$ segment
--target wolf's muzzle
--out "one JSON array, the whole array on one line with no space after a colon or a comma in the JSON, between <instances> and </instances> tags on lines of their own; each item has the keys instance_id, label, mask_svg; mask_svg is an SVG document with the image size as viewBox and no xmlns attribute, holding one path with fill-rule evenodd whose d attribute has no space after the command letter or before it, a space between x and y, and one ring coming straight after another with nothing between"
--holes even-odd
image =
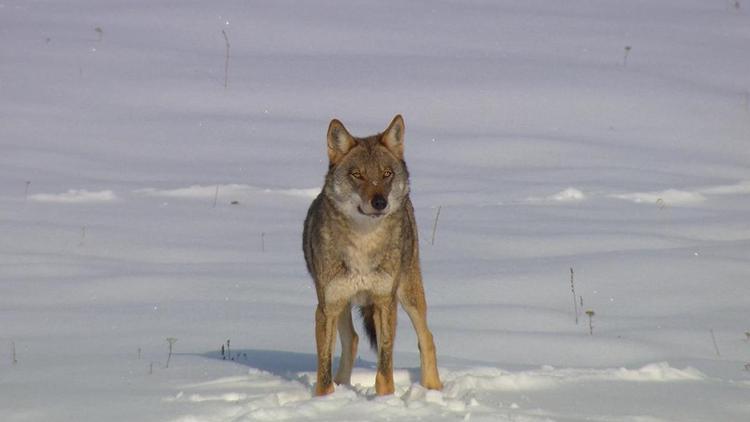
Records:
<instances>
[{"instance_id":1,"label":"wolf's muzzle","mask_svg":"<svg viewBox=\"0 0 750 422\"><path fill-rule=\"evenodd\" d=\"M375 195L372 200L371 204L373 208L379 211L381 211L386 208L388 204L386 198L381 195Z\"/></svg>"}]
</instances>

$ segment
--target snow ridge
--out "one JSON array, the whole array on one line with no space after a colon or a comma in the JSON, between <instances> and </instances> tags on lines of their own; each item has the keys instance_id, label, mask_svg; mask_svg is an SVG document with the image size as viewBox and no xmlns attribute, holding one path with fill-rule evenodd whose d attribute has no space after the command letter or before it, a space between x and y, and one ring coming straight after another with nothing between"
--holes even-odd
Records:
<instances>
[{"instance_id":1,"label":"snow ridge","mask_svg":"<svg viewBox=\"0 0 750 422\"><path fill-rule=\"evenodd\" d=\"M545 421L548 417L538 417L533 409L527 409L515 402L500 402L488 399L500 393L518 393L551 389L588 382L619 383L659 383L692 382L704 380L707 376L693 368L676 369L665 362L658 362L635 369L617 368L600 369L543 367L539 369L514 372L492 367L481 367L453 370L440 368L445 384L443 391L426 390L404 369L394 371L396 392L393 396L376 397L373 384L375 371L357 367L353 373L352 386L338 386L333 394L323 397L312 397L315 375L311 372L300 372L292 379L286 380L264 371L251 369L246 377L229 377L201 384L188 386L174 396L165 398L165 402L192 406L198 403L205 405L196 412L178 417L174 422L253 420L268 421L291 420L386 420L394 418L424 418L430 420L466 420L485 417L502 421L508 420ZM195 389L200 392L184 392Z\"/></svg>"},{"instance_id":2,"label":"snow ridge","mask_svg":"<svg viewBox=\"0 0 750 422\"><path fill-rule=\"evenodd\" d=\"M70 189L67 192L55 194L49 193L42 193L29 195L28 199L37 202L62 203L99 203L110 202L118 200L118 197L110 190L94 191Z\"/></svg>"}]
</instances>

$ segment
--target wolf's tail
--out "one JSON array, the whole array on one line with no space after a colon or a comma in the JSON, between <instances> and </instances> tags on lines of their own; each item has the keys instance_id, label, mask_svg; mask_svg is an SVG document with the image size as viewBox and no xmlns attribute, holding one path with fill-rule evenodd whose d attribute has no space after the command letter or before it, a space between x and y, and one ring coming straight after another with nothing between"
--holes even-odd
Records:
<instances>
[{"instance_id":1,"label":"wolf's tail","mask_svg":"<svg viewBox=\"0 0 750 422\"><path fill-rule=\"evenodd\" d=\"M359 310L363 321L363 325L372 350L377 352L377 340L374 319L374 305L370 304L370 305L360 307Z\"/></svg>"}]
</instances>

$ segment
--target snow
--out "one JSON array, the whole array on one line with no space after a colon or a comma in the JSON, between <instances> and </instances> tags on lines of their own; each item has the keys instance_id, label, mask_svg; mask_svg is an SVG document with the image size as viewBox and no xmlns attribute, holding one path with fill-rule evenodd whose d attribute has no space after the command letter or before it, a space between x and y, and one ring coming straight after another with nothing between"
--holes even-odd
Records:
<instances>
[{"instance_id":1,"label":"snow","mask_svg":"<svg viewBox=\"0 0 750 422\"><path fill-rule=\"evenodd\" d=\"M560 202L577 201L581 201L586 199L586 195L582 191L574 187L570 187L559 192L548 196L543 198L531 197L527 199L530 201L555 201Z\"/></svg>"},{"instance_id":2,"label":"snow","mask_svg":"<svg viewBox=\"0 0 750 422\"><path fill-rule=\"evenodd\" d=\"M76 203L91 202L107 202L117 200L117 196L110 190L106 190L95 192L90 192L84 189L81 190L71 189L66 192L57 194L47 194L41 193L31 195L27 198L33 201L44 202Z\"/></svg>"},{"instance_id":3,"label":"snow","mask_svg":"<svg viewBox=\"0 0 750 422\"><path fill-rule=\"evenodd\" d=\"M705 201L705 196L700 193L674 189L667 189L667 190L656 192L640 192L612 195L612 197L632 201L636 203L646 203L655 204L662 207L666 204L679 205Z\"/></svg>"},{"instance_id":4,"label":"snow","mask_svg":"<svg viewBox=\"0 0 750 422\"><path fill-rule=\"evenodd\" d=\"M72 0L68 2L0 0L0 345L0 421L468 420L473 421L750 421L749 331L750 291L750 109L750 17L747 4L705 0L577 1L291 2ZM331 118L340 118L354 135L367 135L383 129L397 112L406 118L406 155L421 241L422 268L444 390L437 392L420 388L416 338L403 312L395 346L396 395L377 398L373 391L375 356L362 342L351 386L340 386L331 397L313 398L315 294L300 252L302 221L327 167L324 133ZM224 89L225 30L230 42L228 88ZM569 274L573 267L578 316L576 324ZM232 357L224 361L218 351L230 338ZM168 336L178 338L166 369ZM434 245L430 241L437 207L441 209Z\"/></svg>"},{"instance_id":5,"label":"snow","mask_svg":"<svg viewBox=\"0 0 750 422\"><path fill-rule=\"evenodd\" d=\"M187 187L170 189L144 188L138 189L133 192L133 194L156 197L198 199L206 200L215 198L219 200L225 201L227 197L246 198L261 192L264 193L294 196L311 199L315 198L321 190L321 187L296 189L272 189L255 187L243 184L224 184L212 186L192 185Z\"/></svg>"},{"instance_id":6,"label":"snow","mask_svg":"<svg viewBox=\"0 0 750 422\"><path fill-rule=\"evenodd\" d=\"M230 393L207 395L181 392L164 400L169 403L229 402L241 405L232 408L231 418L242 420L289 420L319 417L326 419L338 413L359 420L374 412L382 419L414 418L423 417L439 420L463 420L475 418L491 420L513 420L520 406L516 403L481 404L475 397L517 393L532 393L540 390L559 389L565 384L602 383L613 385L620 383L687 383L706 380L706 376L691 367L683 370L670 367L667 363L661 362L633 370L624 369L558 369L547 367L536 370L510 372L497 368L477 367L456 371L444 371L443 378L447 382L443 391L426 390L412 379L408 371L401 370L394 373L397 389L395 396L361 400L374 394L374 370L358 370L353 374L352 387L340 387L332 396L319 399L311 399L310 392L315 377L314 373L297 374L307 388L301 388L298 381L277 384L269 373L254 372L252 379L233 377L213 381L209 386L216 391L224 387L248 391L259 389L265 393L259 395ZM177 420L188 421L213 420L215 409L204 413L184 416ZM518 415L521 420L549 421L549 417L533 417ZM206 384L187 387L193 391L205 390ZM283 388L282 392L272 392L276 387ZM225 420L226 415L215 420Z\"/></svg>"}]
</instances>

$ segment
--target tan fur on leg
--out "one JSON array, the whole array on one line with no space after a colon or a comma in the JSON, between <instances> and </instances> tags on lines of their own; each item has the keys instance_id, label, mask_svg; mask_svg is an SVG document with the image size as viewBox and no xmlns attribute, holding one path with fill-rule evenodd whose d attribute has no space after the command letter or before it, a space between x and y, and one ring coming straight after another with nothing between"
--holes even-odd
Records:
<instances>
[{"instance_id":1,"label":"tan fur on leg","mask_svg":"<svg viewBox=\"0 0 750 422\"><path fill-rule=\"evenodd\" d=\"M338 326L338 331L340 336L342 348L341 356L337 373L334 379L335 384L343 385L351 385L351 374L357 354L358 341L358 337L354 329L351 311L351 306L347 306L339 315Z\"/></svg>"},{"instance_id":2,"label":"tan fur on leg","mask_svg":"<svg viewBox=\"0 0 750 422\"><path fill-rule=\"evenodd\" d=\"M384 395L393 394L395 390L393 375L393 362L392 358L396 327L396 308L397 304L395 300L391 299L376 303L375 308L375 323L378 336L378 360L375 386L377 395Z\"/></svg>"},{"instance_id":3,"label":"tan fur on leg","mask_svg":"<svg viewBox=\"0 0 750 422\"><path fill-rule=\"evenodd\" d=\"M335 308L328 306L323 306L319 305L316 310L316 317L315 321L318 362L317 375L317 382L315 390L315 394L319 396L329 394L335 390L331 378L331 360L336 334L336 322L338 314Z\"/></svg>"}]
</instances>

